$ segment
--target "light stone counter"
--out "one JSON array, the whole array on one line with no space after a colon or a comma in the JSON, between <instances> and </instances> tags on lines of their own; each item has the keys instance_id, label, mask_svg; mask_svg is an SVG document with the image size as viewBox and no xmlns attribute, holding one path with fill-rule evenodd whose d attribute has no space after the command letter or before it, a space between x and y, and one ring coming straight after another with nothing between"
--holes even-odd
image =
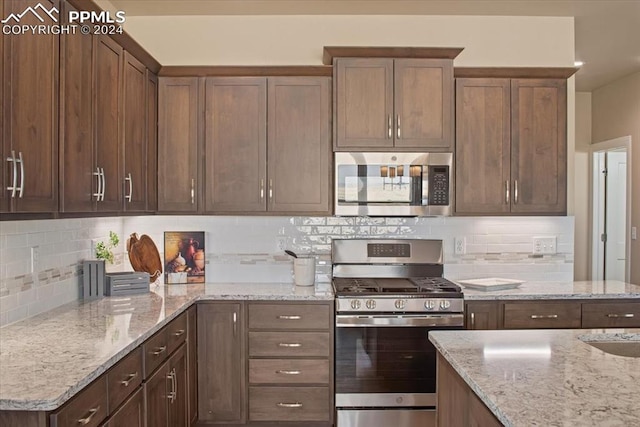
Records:
<instances>
[{"instance_id":1,"label":"light stone counter","mask_svg":"<svg viewBox=\"0 0 640 427\"><path fill-rule=\"evenodd\" d=\"M28 410L49 411L57 408L170 321L184 311L196 301L217 300L327 301L334 300L331 284L319 284L309 287L298 287L292 284L240 283L236 284L215 284L152 286L152 293L119 297L107 297L89 302L78 301L22 321L0 328L0 410Z\"/></svg>"},{"instance_id":2,"label":"light stone counter","mask_svg":"<svg viewBox=\"0 0 640 427\"><path fill-rule=\"evenodd\" d=\"M599 350L582 341L629 341L640 347L640 329L603 329L597 330L525 330L475 331L435 331L429 333L429 339L495 416L506 426L640 426L640 358L616 356Z\"/></svg>"},{"instance_id":3,"label":"light stone counter","mask_svg":"<svg viewBox=\"0 0 640 427\"><path fill-rule=\"evenodd\" d=\"M465 288L463 284L459 284L462 286L465 300L539 300L562 299L608 299L631 298L640 298L640 285L636 285L614 280L606 280L603 281L534 282L524 282L518 288L495 291L488 291Z\"/></svg>"}]
</instances>

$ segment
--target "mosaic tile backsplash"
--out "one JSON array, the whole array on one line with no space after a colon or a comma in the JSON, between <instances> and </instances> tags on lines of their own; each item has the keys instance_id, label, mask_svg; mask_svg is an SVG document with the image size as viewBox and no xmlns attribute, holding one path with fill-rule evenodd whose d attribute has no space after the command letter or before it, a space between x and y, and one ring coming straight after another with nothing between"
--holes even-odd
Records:
<instances>
[{"instance_id":1,"label":"mosaic tile backsplash","mask_svg":"<svg viewBox=\"0 0 640 427\"><path fill-rule=\"evenodd\" d=\"M317 282L329 282L331 273L330 248L332 239L365 237L442 239L444 243L445 276L451 280L499 276L530 281L573 280L574 217L449 217L427 218L302 217L195 216L150 216L142 217L75 219L0 222L0 326L37 314L78 298L80 294L83 259L92 258L92 242L97 239L106 240L111 229L119 234L121 243L117 249L114 270L131 269L124 250L127 237L133 232L150 235L163 256L164 231L206 231L206 278L208 282L292 282L292 260L278 248L279 243L300 254L313 254L317 256ZM532 256L533 236L557 236L557 255ZM465 255L454 254L454 238L465 238ZM38 261L31 272L31 247L38 247Z\"/></svg>"}]
</instances>

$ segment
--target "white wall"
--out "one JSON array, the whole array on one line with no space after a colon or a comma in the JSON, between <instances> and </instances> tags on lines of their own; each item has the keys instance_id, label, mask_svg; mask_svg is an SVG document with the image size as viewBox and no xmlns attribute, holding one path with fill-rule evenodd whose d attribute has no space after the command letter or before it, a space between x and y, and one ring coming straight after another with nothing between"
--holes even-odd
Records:
<instances>
[{"instance_id":1,"label":"white wall","mask_svg":"<svg viewBox=\"0 0 640 427\"><path fill-rule=\"evenodd\" d=\"M591 191L590 186L589 152L591 141L591 128L592 124L591 115L591 101L592 97L590 92L576 92L576 119L575 158L574 193L575 230L574 276L575 280L586 280L591 276L590 269L591 222L592 218L590 206Z\"/></svg>"}]
</instances>

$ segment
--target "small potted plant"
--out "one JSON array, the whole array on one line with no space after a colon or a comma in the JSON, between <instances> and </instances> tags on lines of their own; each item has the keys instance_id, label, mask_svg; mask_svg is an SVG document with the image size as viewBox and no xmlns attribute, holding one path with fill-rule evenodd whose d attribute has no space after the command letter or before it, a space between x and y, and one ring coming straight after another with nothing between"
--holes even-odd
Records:
<instances>
[{"instance_id":1,"label":"small potted plant","mask_svg":"<svg viewBox=\"0 0 640 427\"><path fill-rule=\"evenodd\" d=\"M109 233L109 241L106 243L101 241L96 244L95 249L95 254L97 259L114 264L114 255L113 250L119 243L119 237L115 232L111 231Z\"/></svg>"},{"instance_id":2,"label":"small potted plant","mask_svg":"<svg viewBox=\"0 0 640 427\"><path fill-rule=\"evenodd\" d=\"M105 263L114 264L115 258L113 250L119 243L119 238L117 234L110 230L109 235L109 239L106 243L102 241L98 242L95 247L95 256L98 260L85 260L83 264L83 299L89 299L102 297L104 292L105 272Z\"/></svg>"}]
</instances>

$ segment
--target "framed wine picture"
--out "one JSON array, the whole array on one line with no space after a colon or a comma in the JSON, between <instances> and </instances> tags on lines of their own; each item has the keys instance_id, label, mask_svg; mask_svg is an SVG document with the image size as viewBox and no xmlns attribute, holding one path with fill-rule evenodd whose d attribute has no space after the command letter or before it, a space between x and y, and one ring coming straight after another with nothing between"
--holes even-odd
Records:
<instances>
[{"instance_id":1,"label":"framed wine picture","mask_svg":"<svg viewBox=\"0 0 640 427\"><path fill-rule=\"evenodd\" d=\"M191 231L185 232L169 231L164 233L164 260L165 284L205 283L205 232L201 231Z\"/></svg>"}]
</instances>

